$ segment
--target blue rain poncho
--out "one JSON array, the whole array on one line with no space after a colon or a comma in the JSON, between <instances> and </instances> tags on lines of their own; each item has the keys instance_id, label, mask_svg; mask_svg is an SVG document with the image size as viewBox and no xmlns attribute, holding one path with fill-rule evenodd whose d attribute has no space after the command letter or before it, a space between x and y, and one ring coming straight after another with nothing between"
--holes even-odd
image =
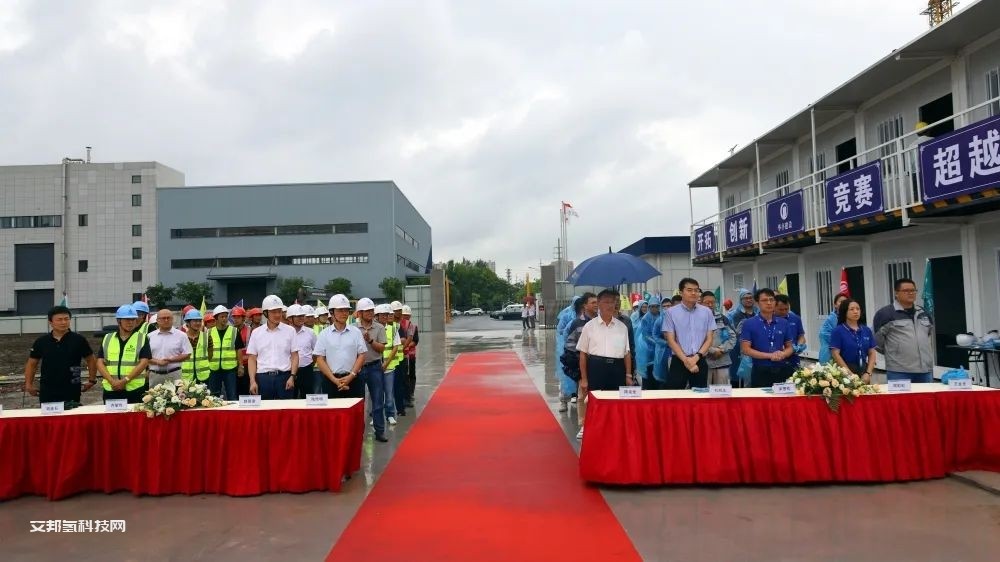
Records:
<instances>
[{"instance_id":1,"label":"blue rain poncho","mask_svg":"<svg viewBox=\"0 0 1000 562\"><path fill-rule=\"evenodd\" d=\"M641 377L646 377L646 367L650 360L647 356L648 348L648 344L644 335L643 326L642 322L646 317L650 316L649 313L644 314L640 312L642 306L647 304L646 301L639 301L635 312L632 313L631 319L633 326L635 346L634 352L636 364L633 371Z\"/></svg>"},{"instance_id":2,"label":"blue rain poncho","mask_svg":"<svg viewBox=\"0 0 1000 562\"><path fill-rule=\"evenodd\" d=\"M560 359L564 350L568 334L569 328L576 317L574 313L574 307L580 296L575 296L569 306L568 306L558 313L557 320L557 326L556 330L557 338L555 353L556 374L560 384L560 392L562 396L568 396L577 392L577 383L565 373Z\"/></svg>"}]
</instances>

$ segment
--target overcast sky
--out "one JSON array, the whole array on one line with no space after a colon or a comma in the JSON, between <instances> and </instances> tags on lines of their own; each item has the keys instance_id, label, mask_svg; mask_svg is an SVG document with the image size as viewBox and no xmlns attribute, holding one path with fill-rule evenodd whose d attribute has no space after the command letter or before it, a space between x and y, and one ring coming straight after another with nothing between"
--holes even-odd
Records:
<instances>
[{"instance_id":1,"label":"overcast sky","mask_svg":"<svg viewBox=\"0 0 1000 562\"><path fill-rule=\"evenodd\" d=\"M82 156L85 144L95 146L95 161L159 161L185 172L187 185L393 179L432 226L434 260L475 258L496 259L498 273L508 266L522 277L530 264L551 260L558 235L559 201L569 201L581 215L570 225L570 258L579 261L610 246L617 250L645 236L686 235L690 221L686 183L722 158L733 144L745 144L926 29L922 0L762 1L725 0L625 2L331 1L107 1L73 2L3 0L0 10L0 165L56 163L64 156ZM694 212L699 219L715 211L714 190L703 190Z\"/></svg>"}]
</instances>

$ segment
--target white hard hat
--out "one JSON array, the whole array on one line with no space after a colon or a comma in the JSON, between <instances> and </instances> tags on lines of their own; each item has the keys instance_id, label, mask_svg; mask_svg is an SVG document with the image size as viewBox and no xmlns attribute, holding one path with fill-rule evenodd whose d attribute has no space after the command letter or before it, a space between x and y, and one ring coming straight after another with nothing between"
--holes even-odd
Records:
<instances>
[{"instance_id":1,"label":"white hard hat","mask_svg":"<svg viewBox=\"0 0 1000 562\"><path fill-rule=\"evenodd\" d=\"M227 314L231 311L223 305L218 305L212 311L213 315L218 315L223 313Z\"/></svg>"},{"instance_id":2,"label":"white hard hat","mask_svg":"<svg viewBox=\"0 0 1000 562\"><path fill-rule=\"evenodd\" d=\"M403 306L403 304L399 301L394 301L390 303L390 305L391 311L402 310Z\"/></svg>"},{"instance_id":3,"label":"white hard hat","mask_svg":"<svg viewBox=\"0 0 1000 562\"><path fill-rule=\"evenodd\" d=\"M407 305L403 305L402 308L402 314L407 316L412 315L412 311L411 307Z\"/></svg>"},{"instance_id":4,"label":"white hard hat","mask_svg":"<svg viewBox=\"0 0 1000 562\"><path fill-rule=\"evenodd\" d=\"M329 315L329 311L326 307L321 305L316 308L315 311L316 316Z\"/></svg>"},{"instance_id":5,"label":"white hard hat","mask_svg":"<svg viewBox=\"0 0 1000 562\"><path fill-rule=\"evenodd\" d=\"M347 308L351 308L349 300L345 295L341 294L336 294L330 298L328 307L330 310Z\"/></svg>"},{"instance_id":6,"label":"white hard hat","mask_svg":"<svg viewBox=\"0 0 1000 562\"><path fill-rule=\"evenodd\" d=\"M304 315L304 311L302 306L297 304L293 304L287 308L287 316L291 317Z\"/></svg>"},{"instance_id":7,"label":"white hard hat","mask_svg":"<svg viewBox=\"0 0 1000 562\"><path fill-rule=\"evenodd\" d=\"M305 304L307 305L302 305L303 313L306 316L311 317L315 317L316 315L315 310L311 305Z\"/></svg>"},{"instance_id":8,"label":"white hard hat","mask_svg":"<svg viewBox=\"0 0 1000 562\"><path fill-rule=\"evenodd\" d=\"M376 306L374 310L375 314L391 314L392 312L390 305L386 304L381 304Z\"/></svg>"},{"instance_id":9,"label":"white hard hat","mask_svg":"<svg viewBox=\"0 0 1000 562\"><path fill-rule=\"evenodd\" d=\"M376 308L374 302L369 298L365 297L358 300L356 307L356 311L364 311L373 310Z\"/></svg>"},{"instance_id":10,"label":"white hard hat","mask_svg":"<svg viewBox=\"0 0 1000 562\"><path fill-rule=\"evenodd\" d=\"M280 309L285 309L282 301L278 296L274 295L267 295L263 300L261 308L265 311Z\"/></svg>"}]
</instances>

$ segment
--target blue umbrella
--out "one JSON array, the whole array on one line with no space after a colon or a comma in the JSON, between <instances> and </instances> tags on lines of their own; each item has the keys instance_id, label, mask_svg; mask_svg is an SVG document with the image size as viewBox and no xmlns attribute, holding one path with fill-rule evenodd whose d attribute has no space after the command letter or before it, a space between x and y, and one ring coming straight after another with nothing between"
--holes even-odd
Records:
<instances>
[{"instance_id":1,"label":"blue umbrella","mask_svg":"<svg viewBox=\"0 0 1000 562\"><path fill-rule=\"evenodd\" d=\"M588 286L615 287L619 285L630 283L643 283L662 274L643 260L629 254L609 252L589 258L578 265L571 274L567 280L575 286L583 285Z\"/></svg>"}]
</instances>

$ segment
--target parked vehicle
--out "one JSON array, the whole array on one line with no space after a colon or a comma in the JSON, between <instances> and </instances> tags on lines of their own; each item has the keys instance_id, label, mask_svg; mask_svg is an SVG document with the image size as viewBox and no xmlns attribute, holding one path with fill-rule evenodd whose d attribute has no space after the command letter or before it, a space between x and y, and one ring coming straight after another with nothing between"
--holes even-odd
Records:
<instances>
[{"instance_id":1,"label":"parked vehicle","mask_svg":"<svg viewBox=\"0 0 1000 562\"><path fill-rule=\"evenodd\" d=\"M452 309L450 312L451 316L453 317L457 316L461 316L463 314L461 311Z\"/></svg>"},{"instance_id":2,"label":"parked vehicle","mask_svg":"<svg viewBox=\"0 0 1000 562\"><path fill-rule=\"evenodd\" d=\"M502 310L491 313L491 317L500 320L519 320L524 306L523 304L510 304L505 306Z\"/></svg>"},{"instance_id":3,"label":"parked vehicle","mask_svg":"<svg viewBox=\"0 0 1000 562\"><path fill-rule=\"evenodd\" d=\"M464 312L464 315L469 316L477 316L484 315L485 313L482 308L481 308L475 307L477 308L472 308Z\"/></svg>"}]
</instances>

